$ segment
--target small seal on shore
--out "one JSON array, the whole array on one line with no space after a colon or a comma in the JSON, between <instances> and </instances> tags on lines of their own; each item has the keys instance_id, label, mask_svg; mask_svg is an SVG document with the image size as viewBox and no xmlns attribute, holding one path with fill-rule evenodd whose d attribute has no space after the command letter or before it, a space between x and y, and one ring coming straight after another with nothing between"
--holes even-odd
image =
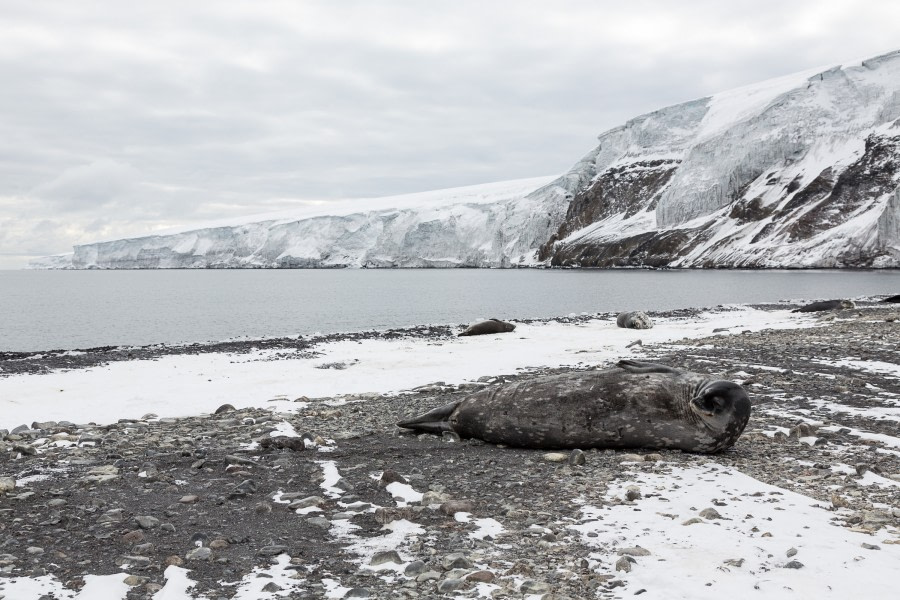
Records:
<instances>
[{"instance_id":1,"label":"small seal on shore","mask_svg":"<svg viewBox=\"0 0 900 600\"><path fill-rule=\"evenodd\" d=\"M543 449L560 448L632 448L679 449L692 452L713 453L733 445L749 420L751 404L746 391L736 383L711 379L706 376L658 364L621 360L615 368L540 377L483 389L460 401L442 406L416 418L398 423L399 427L435 434L451 431L463 437L512 446Z\"/></svg>"},{"instance_id":2,"label":"small seal on shore","mask_svg":"<svg viewBox=\"0 0 900 600\"><path fill-rule=\"evenodd\" d=\"M849 309L853 309L857 307L853 301L841 299L842 300L832 300L815 302L794 310L791 312L816 312L832 310Z\"/></svg>"},{"instance_id":3,"label":"small seal on shore","mask_svg":"<svg viewBox=\"0 0 900 600\"><path fill-rule=\"evenodd\" d=\"M458 334L458 336L467 336L510 332L515 329L515 325L493 318L488 320L479 322L468 326L464 331Z\"/></svg>"},{"instance_id":4,"label":"small seal on shore","mask_svg":"<svg viewBox=\"0 0 900 600\"><path fill-rule=\"evenodd\" d=\"M653 323L651 319L646 313L639 311L635 311L631 312L622 312L617 315L617 326L622 328L641 329L648 329L653 327Z\"/></svg>"},{"instance_id":5,"label":"small seal on shore","mask_svg":"<svg viewBox=\"0 0 900 600\"><path fill-rule=\"evenodd\" d=\"M888 303L900 303L900 295L895 295L883 299L879 302Z\"/></svg>"}]
</instances>

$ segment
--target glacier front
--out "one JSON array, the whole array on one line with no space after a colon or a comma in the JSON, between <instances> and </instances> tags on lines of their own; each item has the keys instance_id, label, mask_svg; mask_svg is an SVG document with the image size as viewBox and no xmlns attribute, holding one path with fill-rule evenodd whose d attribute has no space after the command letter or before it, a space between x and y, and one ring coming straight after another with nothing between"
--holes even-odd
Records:
<instances>
[{"instance_id":1,"label":"glacier front","mask_svg":"<svg viewBox=\"0 0 900 600\"><path fill-rule=\"evenodd\" d=\"M39 268L456 267L568 266L573 267L689 267L808 268L837 267L900 268L900 55L899 51L874 58L821 68L752 85L645 114L601 135L597 146L561 177L521 180L386 198L323 205L312 212L257 217L185 231L79 245L69 257L50 257L32 264Z\"/></svg>"}]
</instances>

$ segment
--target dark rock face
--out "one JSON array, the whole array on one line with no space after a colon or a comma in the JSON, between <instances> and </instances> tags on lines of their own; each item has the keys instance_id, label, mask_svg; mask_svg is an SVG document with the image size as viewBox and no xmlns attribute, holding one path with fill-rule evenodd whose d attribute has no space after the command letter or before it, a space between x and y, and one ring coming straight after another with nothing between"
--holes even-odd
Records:
<instances>
[{"instance_id":1,"label":"dark rock face","mask_svg":"<svg viewBox=\"0 0 900 600\"><path fill-rule=\"evenodd\" d=\"M653 211L663 190L677 168L677 161L664 160L638 162L610 169L601 174L590 186L574 196L569 205L565 220L555 235L539 249L539 260L546 260L554 255L554 243L591 224L621 213L628 218L642 211Z\"/></svg>"}]
</instances>

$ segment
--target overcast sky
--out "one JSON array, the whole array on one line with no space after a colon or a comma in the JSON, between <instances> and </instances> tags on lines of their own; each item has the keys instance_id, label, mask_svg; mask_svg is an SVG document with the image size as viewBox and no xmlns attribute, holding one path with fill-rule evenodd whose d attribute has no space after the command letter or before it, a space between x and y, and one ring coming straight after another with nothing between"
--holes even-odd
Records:
<instances>
[{"instance_id":1,"label":"overcast sky","mask_svg":"<svg viewBox=\"0 0 900 600\"><path fill-rule=\"evenodd\" d=\"M304 202L394 194L562 173L595 145L597 134L641 113L767 78L900 48L900 3L895 0L570 1L326 1L242 2L185 0L144 2L0 0L0 268L21 268L31 257L70 251L73 244L148 233L164 228L289 208Z\"/></svg>"}]
</instances>

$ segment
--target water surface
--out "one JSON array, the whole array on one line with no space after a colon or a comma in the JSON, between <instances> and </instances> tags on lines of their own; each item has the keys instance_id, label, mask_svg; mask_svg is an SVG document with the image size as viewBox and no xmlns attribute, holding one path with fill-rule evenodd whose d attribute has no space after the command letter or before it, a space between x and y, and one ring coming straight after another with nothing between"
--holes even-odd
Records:
<instances>
[{"instance_id":1,"label":"water surface","mask_svg":"<svg viewBox=\"0 0 900 600\"><path fill-rule=\"evenodd\" d=\"M0 271L0 350L26 351L220 340L238 337L286 336L411 326L419 324L460 324L480 318L543 318L573 313L630 310L663 310L733 303L759 303L790 299L817 299L900 293L900 271L754 271L538 270L425 269L342 270L157 270L135 271Z\"/></svg>"}]
</instances>

